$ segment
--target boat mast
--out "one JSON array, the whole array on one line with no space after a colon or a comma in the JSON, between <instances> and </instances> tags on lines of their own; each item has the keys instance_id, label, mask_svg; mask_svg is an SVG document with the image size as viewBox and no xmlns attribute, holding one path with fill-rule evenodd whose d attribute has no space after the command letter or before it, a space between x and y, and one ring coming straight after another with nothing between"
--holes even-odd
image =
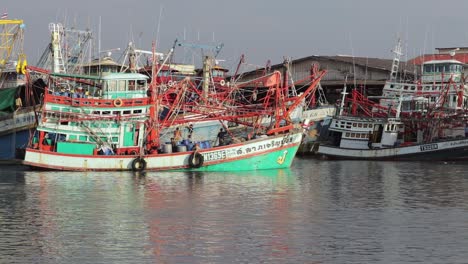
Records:
<instances>
[{"instance_id":1,"label":"boat mast","mask_svg":"<svg viewBox=\"0 0 468 264\"><path fill-rule=\"evenodd\" d=\"M344 105L346 96L348 93L346 92L347 88L346 83L347 85L347 76L346 74L344 86L343 90L341 94L342 94L342 99L340 104L340 108L339 115L341 116L343 113L344 109Z\"/></svg>"},{"instance_id":2,"label":"boat mast","mask_svg":"<svg viewBox=\"0 0 468 264\"><path fill-rule=\"evenodd\" d=\"M61 41L61 36L63 33L63 27L60 23L58 24L50 23L49 26L49 30L51 31L52 37L51 43L52 45L52 54L53 58L52 71L54 73L64 73L66 72L65 68L65 64L63 58L60 45Z\"/></svg>"},{"instance_id":3,"label":"boat mast","mask_svg":"<svg viewBox=\"0 0 468 264\"><path fill-rule=\"evenodd\" d=\"M400 60L402 54L401 39L399 38L397 43L395 47L392 51L395 55L393 59L391 70L390 78L390 82L396 82L397 76L399 70L399 66Z\"/></svg>"}]
</instances>

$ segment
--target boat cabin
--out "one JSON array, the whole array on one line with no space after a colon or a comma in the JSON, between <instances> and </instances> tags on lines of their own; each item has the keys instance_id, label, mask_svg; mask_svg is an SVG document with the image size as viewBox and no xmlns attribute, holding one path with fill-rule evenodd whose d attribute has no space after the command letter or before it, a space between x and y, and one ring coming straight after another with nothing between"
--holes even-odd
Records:
<instances>
[{"instance_id":1,"label":"boat cabin","mask_svg":"<svg viewBox=\"0 0 468 264\"><path fill-rule=\"evenodd\" d=\"M116 62L110 57L104 57L102 58L93 60L91 63L82 65L83 71L85 74L95 76L100 76L98 75L104 76L113 73L118 73L122 70L122 65Z\"/></svg>"},{"instance_id":2,"label":"boat cabin","mask_svg":"<svg viewBox=\"0 0 468 264\"><path fill-rule=\"evenodd\" d=\"M102 98L105 99L130 98L140 98L147 97L148 83L149 77L145 75L136 73L114 73L102 77Z\"/></svg>"},{"instance_id":3,"label":"boat cabin","mask_svg":"<svg viewBox=\"0 0 468 264\"><path fill-rule=\"evenodd\" d=\"M373 118L355 117L341 116L333 119L329 128L329 143L334 146L349 149L366 149L390 147L396 146L403 142L404 125L397 118Z\"/></svg>"},{"instance_id":4,"label":"boat cabin","mask_svg":"<svg viewBox=\"0 0 468 264\"><path fill-rule=\"evenodd\" d=\"M435 82L437 83L444 82L448 82L451 78L453 82L461 82L462 80L464 69L464 64L457 60L433 60L425 62L422 66L422 83L431 83Z\"/></svg>"}]
</instances>

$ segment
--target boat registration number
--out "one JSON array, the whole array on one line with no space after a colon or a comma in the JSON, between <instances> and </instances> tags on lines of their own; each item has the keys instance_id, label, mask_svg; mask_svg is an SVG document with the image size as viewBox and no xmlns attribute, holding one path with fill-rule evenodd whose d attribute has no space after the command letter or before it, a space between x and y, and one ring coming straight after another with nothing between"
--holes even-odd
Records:
<instances>
[{"instance_id":1,"label":"boat registration number","mask_svg":"<svg viewBox=\"0 0 468 264\"><path fill-rule=\"evenodd\" d=\"M424 145L420 146L420 150L423 151L427 151L434 150L438 149L438 145L436 144L426 144L428 145Z\"/></svg>"}]
</instances>

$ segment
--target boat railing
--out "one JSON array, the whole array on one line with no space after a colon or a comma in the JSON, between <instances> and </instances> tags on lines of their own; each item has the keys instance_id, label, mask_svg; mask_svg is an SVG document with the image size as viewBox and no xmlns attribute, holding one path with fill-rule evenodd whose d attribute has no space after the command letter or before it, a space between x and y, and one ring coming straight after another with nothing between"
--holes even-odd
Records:
<instances>
[{"instance_id":1,"label":"boat railing","mask_svg":"<svg viewBox=\"0 0 468 264\"><path fill-rule=\"evenodd\" d=\"M78 107L113 107L111 108L120 107L125 107L144 106L149 104L149 98L143 98L121 99L120 98L114 99L106 99L84 98L71 98L67 96L55 95L49 94L45 96L45 102L49 103L53 103L73 106Z\"/></svg>"}]
</instances>

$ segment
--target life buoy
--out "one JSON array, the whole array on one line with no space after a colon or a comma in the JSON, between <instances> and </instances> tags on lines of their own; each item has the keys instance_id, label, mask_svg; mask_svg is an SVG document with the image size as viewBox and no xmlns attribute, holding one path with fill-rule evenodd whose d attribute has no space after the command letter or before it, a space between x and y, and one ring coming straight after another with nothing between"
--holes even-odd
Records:
<instances>
[{"instance_id":1,"label":"life buoy","mask_svg":"<svg viewBox=\"0 0 468 264\"><path fill-rule=\"evenodd\" d=\"M123 103L122 99L118 98L114 100L114 106L116 107L120 107L124 104Z\"/></svg>"},{"instance_id":2,"label":"life buoy","mask_svg":"<svg viewBox=\"0 0 468 264\"><path fill-rule=\"evenodd\" d=\"M167 84L168 86L169 87L173 87L174 83L171 79L170 82L169 80Z\"/></svg>"},{"instance_id":3,"label":"life buoy","mask_svg":"<svg viewBox=\"0 0 468 264\"><path fill-rule=\"evenodd\" d=\"M130 150L130 155L137 155L138 154L136 150L132 150L131 152Z\"/></svg>"},{"instance_id":4,"label":"life buoy","mask_svg":"<svg viewBox=\"0 0 468 264\"><path fill-rule=\"evenodd\" d=\"M225 84L225 80L221 80L220 83L221 86L225 86L226 82Z\"/></svg>"},{"instance_id":5,"label":"life buoy","mask_svg":"<svg viewBox=\"0 0 468 264\"><path fill-rule=\"evenodd\" d=\"M142 158L140 157L136 157L132 162L131 166L133 171L141 171L145 170L147 165L146 161Z\"/></svg>"},{"instance_id":6,"label":"life buoy","mask_svg":"<svg viewBox=\"0 0 468 264\"><path fill-rule=\"evenodd\" d=\"M195 151L189 157L189 166L192 168L199 168L203 165L204 161L204 159L203 155Z\"/></svg>"}]
</instances>

